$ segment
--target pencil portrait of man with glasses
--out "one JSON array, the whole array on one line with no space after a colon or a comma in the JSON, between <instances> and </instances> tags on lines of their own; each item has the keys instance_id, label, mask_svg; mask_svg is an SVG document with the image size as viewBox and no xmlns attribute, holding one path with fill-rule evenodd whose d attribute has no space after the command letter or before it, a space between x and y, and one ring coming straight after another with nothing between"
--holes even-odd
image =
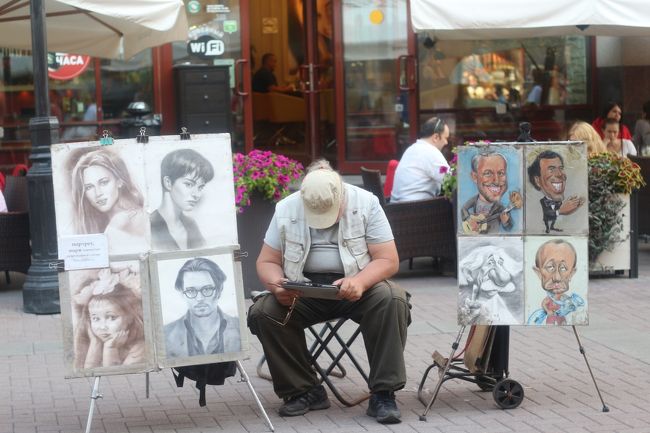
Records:
<instances>
[{"instance_id":1,"label":"pencil portrait of man with glasses","mask_svg":"<svg viewBox=\"0 0 650 433\"><path fill-rule=\"evenodd\" d=\"M166 349L167 358L173 358L234 352L240 351L241 345L239 322L238 318L227 314L220 308L219 303L223 292L226 275L217 264L206 258L199 257L187 260L179 269L174 286L178 302L185 302L187 310L183 316L164 326Z\"/></svg>"}]
</instances>

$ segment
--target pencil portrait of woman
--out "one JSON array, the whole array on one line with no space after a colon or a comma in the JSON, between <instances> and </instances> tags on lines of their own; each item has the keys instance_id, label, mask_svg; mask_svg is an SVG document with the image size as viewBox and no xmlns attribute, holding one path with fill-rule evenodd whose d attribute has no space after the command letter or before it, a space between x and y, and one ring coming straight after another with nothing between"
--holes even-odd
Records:
<instances>
[{"instance_id":1,"label":"pencil portrait of woman","mask_svg":"<svg viewBox=\"0 0 650 433\"><path fill-rule=\"evenodd\" d=\"M214 178L214 172L213 165L203 155L192 149L178 149L169 153L162 159L160 171L160 180L162 188L162 196L160 206L150 214L152 249L160 251L173 251L206 247L206 242L198 224L191 215L200 202L202 198L206 184Z\"/></svg>"},{"instance_id":2,"label":"pencil portrait of woman","mask_svg":"<svg viewBox=\"0 0 650 433\"><path fill-rule=\"evenodd\" d=\"M116 153L107 148L101 148L81 155L72 169L71 186L76 230L76 234L106 233L110 254L119 254L148 251L148 219L144 207L144 199L140 190L133 180L123 159Z\"/></svg>"}]
</instances>

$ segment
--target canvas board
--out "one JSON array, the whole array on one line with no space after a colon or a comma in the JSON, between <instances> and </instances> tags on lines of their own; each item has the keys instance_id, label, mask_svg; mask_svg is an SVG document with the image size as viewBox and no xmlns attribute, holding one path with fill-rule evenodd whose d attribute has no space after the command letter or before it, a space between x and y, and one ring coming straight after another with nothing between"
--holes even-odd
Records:
<instances>
[{"instance_id":1,"label":"canvas board","mask_svg":"<svg viewBox=\"0 0 650 433\"><path fill-rule=\"evenodd\" d=\"M523 228L523 197L524 193L521 170L523 158L522 146L518 144L496 145L486 145L482 144L458 147L458 198L457 227L460 235L495 235L504 234L521 235Z\"/></svg>"},{"instance_id":2,"label":"canvas board","mask_svg":"<svg viewBox=\"0 0 650 433\"><path fill-rule=\"evenodd\" d=\"M229 361L246 358L249 345L241 270L241 262L235 259L234 253L239 246L233 245L193 251L154 253L150 256L150 265L152 289L152 306L157 362L160 367L170 367ZM222 319L215 327L213 320L217 311ZM210 329L208 333L201 333L201 329ZM219 284L224 288L219 296Z\"/></svg>"},{"instance_id":3,"label":"canvas board","mask_svg":"<svg viewBox=\"0 0 650 433\"><path fill-rule=\"evenodd\" d=\"M588 175L586 150L583 142L569 142L562 144L538 144L526 146L525 156L526 166L525 208L526 228L526 234L539 235L563 236L588 235Z\"/></svg>"},{"instance_id":4,"label":"canvas board","mask_svg":"<svg viewBox=\"0 0 650 433\"><path fill-rule=\"evenodd\" d=\"M520 325L524 323L524 262L523 258L524 242L522 236L502 236L498 237L486 236L458 237L458 280L459 284L458 303L458 324L463 325Z\"/></svg>"},{"instance_id":5,"label":"canvas board","mask_svg":"<svg viewBox=\"0 0 650 433\"><path fill-rule=\"evenodd\" d=\"M233 166L229 134L204 134L191 136L191 140L179 140L174 136L151 137L145 148L145 171L147 182L148 210L151 220L151 251L169 251L206 248L237 243L236 211L233 178ZM182 213L181 221L188 231L187 244L183 245L171 238L167 223L170 213Z\"/></svg>"},{"instance_id":6,"label":"canvas board","mask_svg":"<svg viewBox=\"0 0 650 433\"><path fill-rule=\"evenodd\" d=\"M117 140L112 146L101 146L93 142L58 144L52 146L52 164L57 236L103 233L107 235L109 255L115 255L142 253L149 251L149 219L147 214L146 179L144 169L144 145L136 143L132 140Z\"/></svg>"},{"instance_id":7,"label":"canvas board","mask_svg":"<svg viewBox=\"0 0 650 433\"><path fill-rule=\"evenodd\" d=\"M544 236L527 236L525 244L525 250L526 320L527 325L588 325L589 321L588 308L588 280L589 274L588 237L580 237L558 236L554 237Z\"/></svg>"},{"instance_id":8,"label":"canvas board","mask_svg":"<svg viewBox=\"0 0 650 433\"><path fill-rule=\"evenodd\" d=\"M137 256L112 256L109 268L76 270L59 273L61 311L63 328L63 341L66 370L66 377L100 376L107 375L145 372L154 370L152 328L150 307L150 297L147 262Z\"/></svg>"}]
</instances>

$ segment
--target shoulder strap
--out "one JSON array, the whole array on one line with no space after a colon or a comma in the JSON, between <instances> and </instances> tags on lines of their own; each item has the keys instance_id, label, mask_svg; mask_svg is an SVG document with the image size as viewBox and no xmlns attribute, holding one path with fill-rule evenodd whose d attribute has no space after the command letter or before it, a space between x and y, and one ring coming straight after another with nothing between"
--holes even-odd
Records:
<instances>
[{"instance_id":1,"label":"shoulder strap","mask_svg":"<svg viewBox=\"0 0 650 433\"><path fill-rule=\"evenodd\" d=\"M175 370L177 369L171 368L177 387L183 387L184 379L185 375L180 371Z\"/></svg>"}]
</instances>

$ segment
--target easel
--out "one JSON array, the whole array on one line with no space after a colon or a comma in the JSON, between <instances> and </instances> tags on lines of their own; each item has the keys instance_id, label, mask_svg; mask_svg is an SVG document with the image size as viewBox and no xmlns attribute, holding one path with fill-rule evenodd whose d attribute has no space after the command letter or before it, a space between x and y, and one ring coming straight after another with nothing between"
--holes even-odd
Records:
<instances>
[{"instance_id":1,"label":"easel","mask_svg":"<svg viewBox=\"0 0 650 433\"><path fill-rule=\"evenodd\" d=\"M439 379L437 383L432 396L423 413L419 417L420 421L426 421L426 417L429 411L436 399L445 378L448 374L466 327L463 325L460 329L456 338L452 344L452 349L450 354L445 363L442 373L439 374ZM593 382L602 405L602 412L609 412L609 409L605 403L586 355L586 352L582 344L575 325L571 325L578 344L578 349L583 356L588 370ZM426 372L423 380L426 378Z\"/></svg>"},{"instance_id":2,"label":"easel","mask_svg":"<svg viewBox=\"0 0 650 433\"><path fill-rule=\"evenodd\" d=\"M236 365L241 375L240 382L245 382L254 398L267 424L272 432L274 432L274 428L255 390L250 381L249 377L244 368L241 361L237 360ZM85 433L90 433L92 425L93 416L96 403L97 400L104 397L99 392L99 385L101 376L95 376L90 397L90 403ZM147 372L145 377L146 389L146 398L149 398L149 372Z\"/></svg>"}]
</instances>

